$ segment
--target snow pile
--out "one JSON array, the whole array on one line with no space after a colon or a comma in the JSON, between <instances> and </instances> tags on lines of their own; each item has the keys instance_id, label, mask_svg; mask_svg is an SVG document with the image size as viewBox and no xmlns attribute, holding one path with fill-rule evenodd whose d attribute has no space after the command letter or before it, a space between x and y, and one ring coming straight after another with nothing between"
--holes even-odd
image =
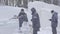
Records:
<instances>
[{"instance_id":1,"label":"snow pile","mask_svg":"<svg viewBox=\"0 0 60 34\"><path fill-rule=\"evenodd\" d=\"M42 8L40 9L51 10L60 11L60 7L52 4L48 4L40 1L35 1L33 2L29 2L28 6L31 10L32 7L35 7L36 9L40 8L38 9Z\"/></svg>"}]
</instances>

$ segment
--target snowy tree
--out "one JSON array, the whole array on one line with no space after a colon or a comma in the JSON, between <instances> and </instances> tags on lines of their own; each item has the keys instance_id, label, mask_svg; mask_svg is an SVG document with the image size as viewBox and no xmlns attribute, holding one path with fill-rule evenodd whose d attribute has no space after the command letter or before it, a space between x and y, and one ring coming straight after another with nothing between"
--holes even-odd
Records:
<instances>
[{"instance_id":1,"label":"snowy tree","mask_svg":"<svg viewBox=\"0 0 60 34\"><path fill-rule=\"evenodd\" d=\"M53 3L53 4L58 5L58 0L54 0Z\"/></svg>"},{"instance_id":2,"label":"snowy tree","mask_svg":"<svg viewBox=\"0 0 60 34\"><path fill-rule=\"evenodd\" d=\"M24 0L23 3L24 8L27 8L28 2L28 0Z\"/></svg>"},{"instance_id":3,"label":"snowy tree","mask_svg":"<svg viewBox=\"0 0 60 34\"><path fill-rule=\"evenodd\" d=\"M14 5L16 8L17 4L17 0L14 0Z\"/></svg>"},{"instance_id":4,"label":"snowy tree","mask_svg":"<svg viewBox=\"0 0 60 34\"><path fill-rule=\"evenodd\" d=\"M8 5L8 0L5 0L5 5Z\"/></svg>"},{"instance_id":5,"label":"snowy tree","mask_svg":"<svg viewBox=\"0 0 60 34\"><path fill-rule=\"evenodd\" d=\"M1 3L1 0L0 1Z\"/></svg>"},{"instance_id":6,"label":"snowy tree","mask_svg":"<svg viewBox=\"0 0 60 34\"><path fill-rule=\"evenodd\" d=\"M22 0L19 0L17 1L17 5L19 8L22 2Z\"/></svg>"},{"instance_id":7,"label":"snowy tree","mask_svg":"<svg viewBox=\"0 0 60 34\"><path fill-rule=\"evenodd\" d=\"M51 4L60 5L60 0L0 0L0 4L4 5L13 6L24 7L26 8L28 4L29 1L33 2L34 1L41 1Z\"/></svg>"},{"instance_id":8,"label":"snowy tree","mask_svg":"<svg viewBox=\"0 0 60 34\"><path fill-rule=\"evenodd\" d=\"M58 0L58 4L60 7L60 0Z\"/></svg>"}]
</instances>

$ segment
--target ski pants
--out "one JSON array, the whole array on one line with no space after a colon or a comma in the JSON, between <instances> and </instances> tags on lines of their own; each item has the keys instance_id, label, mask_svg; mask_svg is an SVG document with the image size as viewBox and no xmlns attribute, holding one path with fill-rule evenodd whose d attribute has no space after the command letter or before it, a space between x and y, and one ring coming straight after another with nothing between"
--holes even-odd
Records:
<instances>
[{"instance_id":1,"label":"ski pants","mask_svg":"<svg viewBox=\"0 0 60 34\"><path fill-rule=\"evenodd\" d=\"M19 21L19 27L22 27L23 21Z\"/></svg>"},{"instance_id":2,"label":"ski pants","mask_svg":"<svg viewBox=\"0 0 60 34\"><path fill-rule=\"evenodd\" d=\"M52 27L52 32L53 34L57 34L57 32L56 27Z\"/></svg>"},{"instance_id":3,"label":"ski pants","mask_svg":"<svg viewBox=\"0 0 60 34\"><path fill-rule=\"evenodd\" d=\"M33 34L37 34L37 30L33 29Z\"/></svg>"}]
</instances>

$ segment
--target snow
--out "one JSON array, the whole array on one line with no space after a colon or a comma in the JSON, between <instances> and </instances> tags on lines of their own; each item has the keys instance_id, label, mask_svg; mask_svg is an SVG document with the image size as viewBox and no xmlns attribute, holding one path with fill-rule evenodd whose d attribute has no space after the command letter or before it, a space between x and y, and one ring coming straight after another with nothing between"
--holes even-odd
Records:
<instances>
[{"instance_id":1,"label":"snow","mask_svg":"<svg viewBox=\"0 0 60 34\"><path fill-rule=\"evenodd\" d=\"M51 22L48 20L51 19L52 14L51 16L51 10L53 10L57 12L58 12L58 24L57 31L60 31L60 20L59 22L60 18L60 6L52 5L54 4L48 4L43 2L37 1L33 1L35 2L29 2L28 4L28 8L29 10L34 7L39 15L40 17L41 27L41 31L38 32L38 34L48 34L52 34L51 29L52 31L51 26ZM59 32L57 33L59 34ZM31 11L30 10L30 12L31 12ZM43 33L43 32L44 32L45 33ZM47 33L47 32L48 32L49 33Z\"/></svg>"},{"instance_id":2,"label":"snow","mask_svg":"<svg viewBox=\"0 0 60 34\"><path fill-rule=\"evenodd\" d=\"M0 15L1 17L0 17L0 25L1 27L0 27L0 32L1 32L1 34L4 34L5 33L5 34L20 34L18 33L19 30L18 29L20 28L18 27L19 26L18 19L10 19L15 16L14 15L17 15L17 17L22 8L21 6L19 9L18 7L11 7L11 6L0 6ZM25 22L23 23L22 31L27 33L27 31L30 32L31 31L30 28L32 29L32 27L29 27L28 25L25 26L24 24ZM28 17L30 19L31 16L30 16L29 12L25 8L23 8L27 14L27 15L29 15L30 17ZM30 23L31 21L30 20L28 24L32 24ZM26 26L27 26L27 29L26 29ZM21 34L23 34L22 32ZM27 29L29 29L27 30ZM3 32L5 32L3 33Z\"/></svg>"},{"instance_id":3,"label":"snow","mask_svg":"<svg viewBox=\"0 0 60 34\"><path fill-rule=\"evenodd\" d=\"M51 29L52 31L51 26L51 22L48 20L51 19L51 15L50 11L52 10L56 10L54 11L58 12L59 17L58 15L59 21L60 19L60 7L52 4L48 4L43 2L37 1L33 1L35 2L29 2L28 5L28 9L23 8L27 14L27 15L29 22L28 23L24 22L22 28L20 29L24 32L22 33L17 32L19 31L18 28L19 28L18 25L19 27L18 19L14 19L8 20L13 17L15 16L13 15L17 15L17 17L19 13L22 8L23 7L18 7L4 6L0 6L0 33L3 34L25 34L23 33L27 34L25 33L29 34L27 33L32 34L33 33L32 30L33 30L31 25L30 27L29 24L33 25L32 24L31 20L30 22L32 15L31 14L31 10L29 10L33 7L36 8L37 13L39 14L41 26L40 31L38 31L38 34L52 34L52 33ZM57 30L58 34L60 33L60 20L59 22L58 20L58 25Z\"/></svg>"}]
</instances>

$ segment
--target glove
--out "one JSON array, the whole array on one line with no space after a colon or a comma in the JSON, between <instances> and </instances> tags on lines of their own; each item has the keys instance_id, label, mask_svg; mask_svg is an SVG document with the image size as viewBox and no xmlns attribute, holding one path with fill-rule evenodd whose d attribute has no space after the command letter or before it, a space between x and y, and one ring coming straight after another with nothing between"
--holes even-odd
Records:
<instances>
[{"instance_id":1,"label":"glove","mask_svg":"<svg viewBox=\"0 0 60 34\"><path fill-rule=\"evenodd\" d=\"M51 21L51 19L48 20Z\"/></svg>"},{"instance_id":2,"label":"glove","mask_svg":"<svg viewBox=\"0 0 60 34\"><path fill-rule=\"evenodd\" d=\"M31 20L32 22L32 19Z\"/></svg>"}]
</instances>

